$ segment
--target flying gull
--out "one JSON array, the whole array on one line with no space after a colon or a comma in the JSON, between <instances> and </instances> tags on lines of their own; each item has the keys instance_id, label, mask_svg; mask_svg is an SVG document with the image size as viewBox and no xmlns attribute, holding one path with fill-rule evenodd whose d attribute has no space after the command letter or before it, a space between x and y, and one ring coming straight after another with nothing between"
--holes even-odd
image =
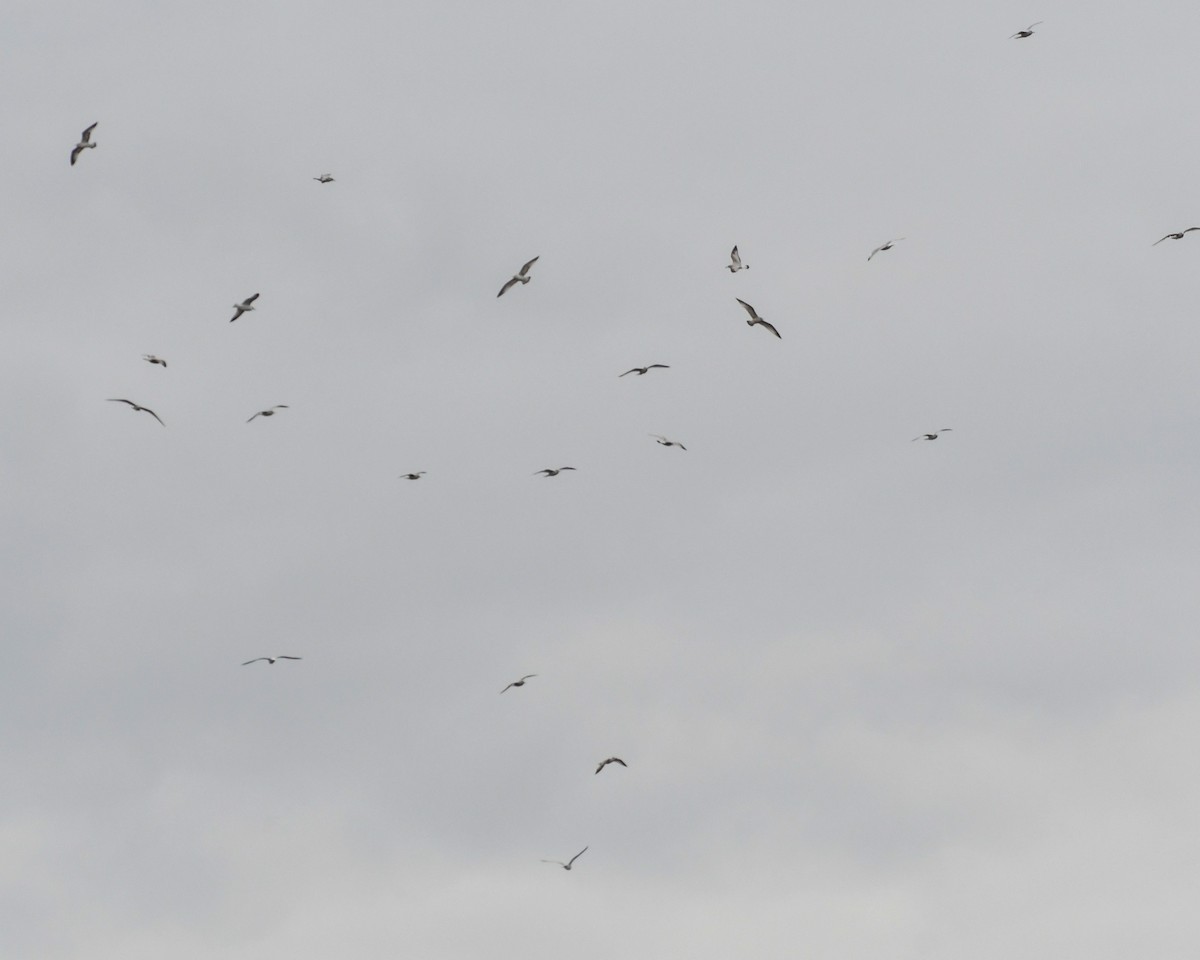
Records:
<instances>
[{"instance_id":1,"label":"flying gull","mask_svg":"<svg viewBox=\"0 0 1200 960\"><path fill-rule=\"evenodd\" d=\"M147 412L165 427L165 423L159 417L152 409L139 405L128 399L116 398L108 398L108 402L121 402L127 404L136 412Z\"/></svg>"},{"instance_id":2,"label":"flying gull","mask_svg":"<svg viewBox=\"0 0 1200 960\"><path fill-rule=\"evenodd\" d=\"M628 766L625 762L619 758L614 756L606 759L601 762L596 769L595 773L597 774L607 765L613 763L619 764L623 767Z\"/></svg>"},{"instance_id":3,"label":"flying gull","mask_svg":"<svg viewBox=\"0 0 1200 960\"><path fill-rule=\"evenodd\" d=\"M73 167L82 151L89 148L93 149L97 146L96 142L91 141L90 137L92 132L98 124L98 121L85 129L81 135L80 141L74 147L70 156L70 163Z\"/></svg>"},{"instance_id":4,"label":"flying gull","mask_svg":"<svg viewBox=\"0 0 1200 960\"><path fill-rule=\"evenodd\" d=\"M560 865L566 870L571 870L573 864L588 848L586 845L581 851L571 858L568 862L564 863L560 861L543 859L541 862L554 863Z\"/></svg>"},{"instance_id":5,"label":"flying gull","mask_svg":"<svg viewBox=\"0 0 1200 960\"><path fill-rule=\"evenodd\" d=\"M165 368L168 366L167 361L164 359L152 354L143 355L143 359L149 363L163 366Z\"/></svg>"},{"instance_id":6,"label":"flying gull","mask_svg":"<svg viewBox=\"0 0 1200 960\"><path fill-rule=\"evenodd\" d=\"M656 442L666 447L676 446L685 451L687 449L683 444L669 439L661 435L649 434L651 436L656 438Z\"/></svg>"},{"instance_id":7,"label":"flying gull","mask_svg":"<svg viewBox=\"0 0 1200 960\"><path fill-rule=\"evenodd\" d=\"M239 304L234 304L235 314L229 322L235 322L243 313L252 311L256 308L253 305L254 301L261 295L256 293L247 298Z\"/></svg>"},{"instance_id":8,"label":"flying gull","mask_svg":"<svg viewBox=\"0 0 1200 960\"><path fill-rule=\"evenodd\" d=\"M735 298L739 304L743 306L751 318L747 322L749 326L761 325L772 332L776 337L781 339L781 336L775 327L770 323L766 321L758 315L753 307L739 298Z\"/></svg>"},{"instance_id":9,"label":"flying gull","mask_svg":"<svg viewBox=\"0 0 1200 960\"><path fill-rule=\"evenodd\" d=\"M873 250L868 257L868 262L879 252L890 250L896 242L898 242L906 238L903 237L891 239Z\"/></svg>"},{"instance_id":10,"label":"flying gull","mask_svg":"<svg viewBox=\"0 0 1200 960\"><path fill-rule=\"evenodd\" d=\"M520 687L524 685L527 680L537 676L536 673L524 676L517 681L515 681L507 685L500 693L502 694L512 687Z\"/></svg>"},{"instance_id":11,"label":"flying gull","mask_svg":"<svg viewBox=\"0 0 1200 960\"><path fill-rule=\"evenodd\" d=\"M556 469L548 468L534 472L534 476L541 474L550 477L556 476L561 472L565 470L575 471L577 469L569 466L565 466Z\"/></svg>"},{"instance_id":12,"label":"flying gull","mask_svg":"<svg viewBox=\"0 0 1200 960\"><path fill-rule=\"evenodd\" d=\"M288 409L288 405L276 405L273 407L259 411L246 421L248 423L259 416L268 417L275 415L275 411L279 409Z\"/></svg>"},{"instance_id":13,"label":"flying gull","mask_svg":"<svg viewBox=\"0 0 1200 960\"><path fill-rule=\"evenodd\" d=\"M1168 234L1163 237L1159 240L1154 242L1152 245L1156 245L1168 239L1177 240L1182 239L1186 233L1197 230L1200 230L1200 227L1190 227L1182 231Z\"/></svg>"},{"instance_id":14,"label":"flying gull","mask_svg":"<svg viewBox=\"0 0 1200 960\"><path fill-rule=\"evenodd\" d=\"M502 287L496 297L501 296L517 283L526 284L531 280L527 273L540 256L536 256L521 267L519 273L510 278Z\"/></svg>"},{"instance_id":15,"label":"flying gull","mask_svg":"<svg viewBox=\"0 0 1200 960\"><path fill-rule=\"evenodd\" d=\"M254 663L254 662L265 661L272 665L278 660L284 659L289 660L301 660L302 658L297 656L283 655L277 655L274 657L259 657L243 663L242 665L248 665Z\"/></svg>"},{"instance_id":16,"label":"flying gull","mask_svg":"<svg viewBox=\"0 0 1200 960\"><path fill-rule=\"evenodd\" d=\"M1011 36L1010 39L1026 38L1034 34L1033 27L1034 27L1043 23L1043 21L1039 21L1032 24L1027 28L1016 33Z\"/></svg>"},{"instance_id":17,"label":"flying gull","mask_svg":"<svg viewBox=\"0 0 1200 960\"><path fill-rule=\"evenodd\" d=\"M743 263L738 251L736 244L732 249L731 254L731 263L725 267L733 274L743 269L749 269L749 265Z\"/></svg>"},{"instance_id":18,"label":"flying gull","mask_svg":"<svg viewBox=\"0 0 1200 960\"><path fill-rule=\"evenodd\" d=\"M417 480L427 472L425 471L417 471L419 472L407 473L399 477L403 479L413 480Z\"/></svg>"},{"instance_id":19,"label":"flying gull","mask_svg":"<svg viewBox=\"0 0 1200 960\"><path fill-rule=\"evenodd\" d=\"M670 365L656 363L643 367L636 367L626 371L619 376L619 378L623 377L631 373L635 373L640 376L645 375L648 371L648 370L657 368L668 369Z\"/></svg>"},{"instance_id":20,"label":"flying gull","mask_svg":"<svg viewBox=\"0 0 1200 960\"><path fill-rule=\"evenodd\" d=\"M912 441L921 440L933 441L937 439L941 433L952 431L952 428L941 428L940 430L930 433L926 433L913 438Z\"/></svg>"},{"instance_id":21,"label":"flying gull","mask_svg":"<svg viewBox=\"0 0 1200 960\"><path fill-rule=\"evenodd\" d=\"M311 178L316 181L323 184L325 183L334 182L334 178L329 174L327 173L320 176L321 177Z\"/></svg>"}]
</instances>

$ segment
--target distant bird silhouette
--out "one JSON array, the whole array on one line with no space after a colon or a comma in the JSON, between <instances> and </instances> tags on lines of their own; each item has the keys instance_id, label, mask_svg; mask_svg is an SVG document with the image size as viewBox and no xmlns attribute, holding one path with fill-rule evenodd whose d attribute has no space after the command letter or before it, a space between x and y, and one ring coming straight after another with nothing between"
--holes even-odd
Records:
<instances>
[{"instance_id":1,"label":"distant bird silhouette","mask_svg":"<svg viewBox=\"0 0 1200 960\"><path fill-rule=\"evenodd\" d=\"M571 870L573 864L588 848L586 845L581 851L571 858L568 862L564 863L560 861L543 859L541 862L552 863L562 866L566 870Z\"/></svg>"},{"instance_id":2,"label":"distant bird silhouette","mask_svg":"<svg viewBox=\"0 0 1200 960\"><path fill-rule=\"evenodd\" d=\"M121 402L128 405L136 412L147 412L165 427L165 423L161 419L152 409L142 406L128 399L116 398L108 398L108 402Z\"/></svg>"},{"instance_id":3,"label":"distant bird silhouette","mask_svg":"<svg viewBox=\"0 0 1200 960\"><path fill-rule=\"evenodd\" d=\"M906 238L903 237L891 239L873 250L867 258L869 262L877 253L890 250L896 242L898 242Z\"/></svg>"},{"instance_id":4,"label":"distant bird silhouette","mask_svg":"<svg viewBox=\"0 0 1200 960\"><path fill-rule=\"evenodd\" d=\"M1185 234L1196 230L1200 230L1200 227L1190 227L1182 231L1174 233L1170 233L1166 235L1159 240L1154 242L1152 245L1157 245L1167 239L1178 240L1183 238Z\"/></svg>"},{"instance_id":5,"label":"distant bird silhouette","mask_svg":"<svg viewBox=\"0 0 1200 960\"><path fill-rule=\"evenodd\" d=\"M234 322L246 312L254 311L253 303L261 294L256 293L247 298L239 304L234 304L235 314L229 322Z\"/></svg>"},{"instance_id":6,"label":"distant bird silhouette","mask_svg":"<svg viewBox=\"0 0 1200 960\"><path fill-rule=\"evenodd\" d=\"M517 681L515 681L509 684L500 692L501 694L505 692L510 688L523 686L527 680L537 676L536 673L524 676Z\"/></svg>"},{"instance_id":7,"label":"distant bird silhouette","mask_svg":"<svg viewBox=\"0 0 1200 960\"><path fill-rule=\"evenodd\" d=\"M536 256L524 264L518 273L512 276L502 287L496 297L501 296L517 283L526 284L532 279L527 275L530 268L536 263L540 256Z\"/></svg>"},{"instance_id":8,"label":"distant bird silhouette","mask_svg":"<svg viewBox=\"0 0 1200 960\"><path fill-rule=\"evenodd\" d=\"M323 184L331 182L334 182L334 178L329 174L327 173L312 179Z\"/></svg>"},{"instance_id":9,"label":"distant bird silhouette","mask_svg":"<svg viewBox=\"0 0 1200 960\"><path fill-rule=\"evenodd\" d=\"M261 661L267 661L271 666L275 664L277 660L301 660L301 657L286 655L277 655L274 657L259 657L243 663L242 665L247 665Z\"/></svg>"},{"instance_id":10,"label":"distant bird silhouette","mask_svg":"<svg viewBox=\"0 0 1200 960\"><path fill-rule=\"evenodd\" d=\"M739 304L743 306L751 318L746 322L750 326L760 325L772 332L776 337L781 339L781 336L776 328L770 323L766 321L758 315L753 307L739 298L735 298Z\"/></svg>"},{"instance_id":11,"label":"distant bird silhouette","mask_svg":"<svg viewBox=\"0 0 1200 960\"><path fill-rule=\"evenodd\" d=\"M736 244L732 249L731 254L731 263L725 267L733 274L743 269L749 269L749 265L743 263L738 251Z\"/></svg>"},{"instance_id":12,"label":"distant bird silhouette","mask_svg":"<svg viewBox=\"0 0 1200 960\"><path fill-rule=\"evenodd\" d=\"M619 758L614 756L606 759L601 762L596 769L594 773L598 774L606 765L613 763L619 764L623 767L627 767L627 764Z\"/></svg>"},{"instance_id":13,"label":"distant bird silhouette","mask_svg":"<svg viewBox=\"0 0 1200 960\"><path fill-rule=\"evenodd\" d=\"M401 475L400 478L404 479L413 480L417 480L427 472L425 471L419 471L414 473L409 473Z\"/></svg>"},{"instance_id":14,"label":"distant bird silhouette","mask_svg":"<svg viewBox=\"0 0 1200 960\"><path fill-rule=\"evenodd\" d=\"M913 438L912 441L921 440L925 440L929 441L938 439L939 435L942 433L952 431L952 428L941 428L940 430L930 433L926 433Z\"/></svg>"},{"instance_id":15,"label":"distant bird silhouette","mask_svg":"<svg viewBox=\"0 0 1200 960\"><path fill-rule=\"evenodd\" d=\"M635 373L640 376L645 375L648 371L648 370L657 368L668 369L669 365L656 363L643 367L638 367L632 368L621 374L619 378L623 377L631 373Z\"/></svg>"},{"instance_id":16,"label":"distant bird silhouette","mask_svg":"<svg viewBox=\"0 0 1200 960\"><path fill-rule=\"evenodd\" d=\"M96 128L98 122L91 125L84 130L81 135L80 140L74 147L70 156L70 165L74 166L83 150L96 148L97 143L90 139L92 131Z\"/></svg>"},{"instance_id":17,"label":"distant bird silhouette","mask_svg":"<svg viewBox=\"0 0 1200 960\"><path fill-rule=\"evenodd\" d=\"M1019 31L1012 35L1009 39L1020 38L1026 38L1034 34L1033 27L1044 23L1043 21L1039 21L1032 24L1027 28Z\"/></svg>"},{"instance_id":18,"label":"distant bird silhouette","mask_svg":"<svg viewBox=\"0 0 1200 960\"><path fill-rule=\"evenodd\" d=\"M166 369L168 365L166 360L155 355L143 355L143 359L149 363L163 366Z\"/></svg>"},{"instance_id":19,"label":"distant bird silhouette","mask_svg":"<svg viewBox=\"0 0 1200 960\"><path fill-rule=\"evenodd\" d=\"M683 444L669 439L661 435L649 434L651 436L655 438L657 443L666 447L676 446L685 451L687 449Z\"/></svg>"},{"instance_id":20,"label":"distant bird silhouette","mask_svg":"<svg viewBox=\"0 0 1200 960\"><path fill-rule=\"evenodd\" d=\"M259 416L268 417L275 415L275 411L279 409L289 409L288 405L281 405L283 404L259 411L246 421L248 423Z\"/></svg>"},{"instance_id":21,"label":"distant bird silhouette","mask_svg":"<svg viewBox=\"0 0 1200 960\"><path fill-rule=\"evenodd\" d=\"M575 472L576 468L568 466L564 466L556 469L548 468L534 472L534 476L540 474L549 477L557 476L560 472L568 470Z\"/></svg>"}]
</instances>

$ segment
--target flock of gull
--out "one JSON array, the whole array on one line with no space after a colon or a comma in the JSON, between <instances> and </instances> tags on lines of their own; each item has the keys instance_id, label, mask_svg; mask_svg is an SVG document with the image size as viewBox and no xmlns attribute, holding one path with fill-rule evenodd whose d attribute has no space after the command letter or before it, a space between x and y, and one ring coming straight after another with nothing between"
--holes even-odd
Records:
<instances>
[{"instance_id":1,"label":"flock of gull","mask_svg":"<svg viewBox=\"0 0 1200 960\"><path fill-rule=\"evenodd\" d=\"M535 256L523 264L500 288L497 297L503 296L515 287L527 285L532 279L530 272L541 257ZM751 304L740 298L734 298L748 316L746 322L749 327L760 326L780 340L782 336L774 325L761 316ZM98 121L85 128L70 153L70 165L75 166L83 152L98 147L92 136L98 125ZM229 322L233 322L256 309L255 304L261 294L257 292L233 305L234 313ZM124 403L133 412L143 412L154 418L162 426L167 426L157 412L132 400L124 398L108 398L108 402ZM301 656L278 654L273 656L260 656L244 662L243 666L263 662L273 666L280 661L301 661ZM724 267L733 275L750 268L743 260L736 244L730 252L730 262ZM653 363L643 366L635 366L618 375L620 379L631 374L641 377L653 370L668 370L671 366L661 363ZM873 248L866 259L869 263L879 254L893 249L905 237L895 237ZM249 423L258 418L270 418L281 410L289 409L288 404L277 404L256 412L245 422ZM566 861L544 859L540 862L555 864L568 871L590 847L586 846ZM558 466L535 471L534 475L549 478L577 469L572 466ZM1176 232L1168 233L1151 245L1156 245L1167 240L1182 240L1189 232L1200 231L1200 226L1193 226ZM682 443L659 434L648 434L660 445L686 451L687 447ZM933 441L953 429L945 427L913 437L912 441ZM527 682L539 675L531 672L506 685L499 693L526 686ZM595 770L596 775L613 763L626 768L626 762L617 756L611 756L599 762ZM1010 39L1023 39L1033 36L1035 27L1043 23L1039 21L1011 35ZM142 359L150 364L167 368L167 360L154 354L143 354ZM400 479L414 481L426 476L426 471L420 470L401 474ZM331 174L327 173L311 178L322 185L336 182Z\"/></svg>"}]
</instances>

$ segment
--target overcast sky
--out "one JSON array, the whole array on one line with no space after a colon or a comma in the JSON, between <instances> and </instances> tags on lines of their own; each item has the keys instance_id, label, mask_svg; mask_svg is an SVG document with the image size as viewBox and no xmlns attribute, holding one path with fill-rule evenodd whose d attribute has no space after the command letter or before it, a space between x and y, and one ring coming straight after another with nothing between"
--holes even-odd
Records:
<instances>
[{"instance_id":1,"label":"overcast sky","mask_svg":"<svg viewBox=\"0 0 1200 960\"><path fill-rule=\"evenodd\" d=\"M960 3L606 2L602 3L12 2L0 13L3 349L0 496L5 667L0 676L0 953L15 960L463 960L485 956L717 960L1192 960L1200 933L1200 735L1197 388L1200 233L1152 244L1200 221L1195 120L1200 4ZM496 298L500 285L533 256L532 281ZM67 163L80 131L97 120L94 149ZM743 298L782 333L746 326ZM233 304L256 292L256 309L230 324ZM750 270L724 270L735 242Z\"/></svg>"}]
</instances>

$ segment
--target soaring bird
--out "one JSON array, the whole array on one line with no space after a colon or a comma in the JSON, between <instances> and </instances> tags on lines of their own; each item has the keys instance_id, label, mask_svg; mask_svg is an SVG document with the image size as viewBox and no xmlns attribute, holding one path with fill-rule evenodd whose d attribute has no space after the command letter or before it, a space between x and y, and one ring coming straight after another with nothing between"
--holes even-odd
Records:
<instances>
[{"instance_id":1,"label":"soaring bird","mask_svg":"<svg viewBox=\"0 0 1200 960\"><path fill-rule=\"evenodd\" d=\"M749 265L743 263L738 251L736 244L732 249L731 254L731 263L725 267L733 274L743 269L749 269Z\"/></svg>"},{"instance_id":2,"label":"soaring bird","mask_svg":"<svg viewBox=\"0 0 1200 960\"><path fill-rule=\"evenodd\" d=\"M557 476L561 472L565 470L575 471L577 469L569 466L565 466L556 469L548 468L534 472L534 476L540 474L549 477Z\"/></svg>"},{"instance_id":3,"label":"soaring bird","mask_svg":"<svg viewBox=\"0 0 1200 960\"><path fill-rule=\"evenodd\" d=\"M941 428L940 430L930 433L926 433L913 438L912 441L921 440L925 440L929 441L938 439L939 435L942 433L952 431L952 428Z\"/></svg>"},{"instance_id":4,"label":"soaring bird","mask_svg":"<svg viewBox=\"0 0 1200 960\"><path fill-rule=\"evenodd\" d=\"M514 687L520 687L524 685L527 680L537 676L536 673L524 676L517 681L515 681L509 684L500 692L501 694L507 691L507 689Z\"/></svg>"},{"instance_id":5,"label":"soaring bird","mask_svg":"<svg viewBox=\"0 0 1200 960\"><path fill-rule=\"evenodd\" d=\"M502 287L496 297L501 296L517 283L526 284L532 279L528 276L528 272L540 257L536 256L524 264L518 273L511 277Z\"/></svg>"},{"instance_id":6,"label":"soaring bird","mask_svg":"<svg viewBox=\"0 0 1200 960\"><path fill-rule=\"evenodd\" d=\"M267 661L271 666L275 664L277 660L285 659L288 660L301 660L301 657L286 655L277 655L274 657L259 657L243 663L242 665L248 665L260 661Z\"/></svg>"},{"instance_id":7,"label":"soaring bird","mask_svg":"<svg viewBox=\"0 0 1200 960\"><path fill-rule=\"evenodd\" d=\"M116 398L108 398L108 402L121 402L128 405L136 412L147 412L165 427L165 423L159 417L152 409L139 405L128 399Z\"/></svg>"},{"instance_id":8,"label":"soaring bird","mask_svg":"<svg viewBox=\"0 0 1200 960\"><path fill-rule=\"evenodd\" d=\"M1044 21L1038 21L1027 28L1019 31L1011 36L1010 39L1019 38L1026 38L1034 34L1033 27L1040 25Z\"/></svg>"},{"instance_id":9,"label":"soaring bird","mask_svg":"<svg viewBox=\"0 0 1200 960\"><path fill-rule=\"evenodd\" d=\"M640 376L645 375L648 371L648 370L657 368L668 369L670 365L656 363L643 367L638 367L632 368L621 374L619 378L623 377L631 373L635 373Z\"/></svg>"},{"instance_id":10,"label":"soaring bird","mask_svg":"<svg viewBox=\"0 0 1200 960\"><path fill-rule=\"evenodd\" d=\"M581 851L571 858L568 862L564 863L560 861L543 859L541 862L554 863L560 865L566 870L571 870L573 864L588 848L586 845Z\"/></svg>"},{"instance_id":11,"label":"soaring bird","mask_svg":"<svg viewBox=\"0 0 1200 960\"><path fill-rule=\"evenodd\" d=\"M753 307L739 298L735 298L739 304L743 306L751 318L746 323L751 326L761 325L772 332L777 338L781 338L781 336L775 327L770 323L766 321L758 315Z\"/></svg>"},{"instance_id":12,"label":"soaring bird","mask_svg":"<svg viewBox=\"0 0 1200 960\"><path fill-rule=\"evenodd\" d=\"M247 298L239 304L234 304L235 313L230 322L236 321L243 313L252 311L256 308L253 305L254 301L261 295L256 293Z\"/></svg>"},{"instance_id":13,"label":"soaring bird","mask_svg":"<svg viewBox=\"0 0 1200 960\"><path fill-rule=\"evenodd\" d=\"M403 479L413 480L417 480L427 472L425 471L417 471L419 472L407 473L399 477Z\"/></svg>"},{"instance_id":14,"label":"soaring bird","mask_svg":"<svg viewBox=\"0 0 1200 960\"><path fill-rule=\"evenodd\" d=\"M323 184L325 183L334 182L334 178L329 174L327 173L312 179Z\"/></svg>"},{"instance_id":15,"label":"soaring bird","mask_svg":"<svg viewBox=\"0 0 1200 960\"><path fill-rule=\"evenodd\" d=\"M276 405L273 407L259 411L246 421L248 423L259 416L268 417L275 415L275 411L279 409L287 409L289 405Z\"/></svg>"},{"instance_id":16,"label":"soaring bird","mask_svg":"<svg viewBox=\"0 0 1200 960\"><path fill-rule=\"evenodd\" d=\"M606 759L601 762L596 769L595 773L598 774L607 764L616 763L626 768L627 764L619 758L614 756Z\"/></svg>"},{"instance_id":17,"label":"soaring bird","mask_svg":"<svg viewBox=\"0 0 1200 960\"><path fill-rule=\"evenodd\" d=\"M143 359L149 363L163 366L166 369L168 365L166 360L155 355L149 354L147 355L143 355Z\"/></svg>"},{"instance_id":18,"label":"soaring bird","mask_svg":"<svg viewBox=\"0 0 1200 960\"><path fill-rule=\"evenodd\" d=\"M96 142L91 141L90 137L92 132L99 123L95 122L84 130L81 135L80 140L74 147L70 156L70 164L74 167L81 152L86 149L93 149L97 146Z\"/></svg>"},{"instance_id":19,"label":"soaring bird","mask_svg":"<svg viewBox=\"0 0 1200 960\"><path fill-rule=\"evenodd\" d=\"M1166 235L1159 240L1154 242L1152 245L1156 245L1167 239L1178 240L1183 238L1186 233L1197 230L1200 230L1200 227L1190 227L1182 231L1174 233L1170 233Z\"/></svg>"},{"instance_id":20,"label":"soaring bird","mask_svg":"<svg viewBox=\"0 0 1200 960\"><path fill-rule=\"evenodd\" d=\"M879 252L890 250L896 242L898 242L906 238L903 237L891 239L873 250L868 257L868 262Z\"/></svg>"},{"instance_id":21,"label":"soaring bird","mask_svg":"<svg viewBox=\"0 0 1200 960\"><path fill-rule=\"evenodd\" d=\"M676 446L685 451L687 449L683 444L669 439L661 435L649 434L651 436L656 438L656 442L666 447Z\"/></svg>"}]
</instances>

